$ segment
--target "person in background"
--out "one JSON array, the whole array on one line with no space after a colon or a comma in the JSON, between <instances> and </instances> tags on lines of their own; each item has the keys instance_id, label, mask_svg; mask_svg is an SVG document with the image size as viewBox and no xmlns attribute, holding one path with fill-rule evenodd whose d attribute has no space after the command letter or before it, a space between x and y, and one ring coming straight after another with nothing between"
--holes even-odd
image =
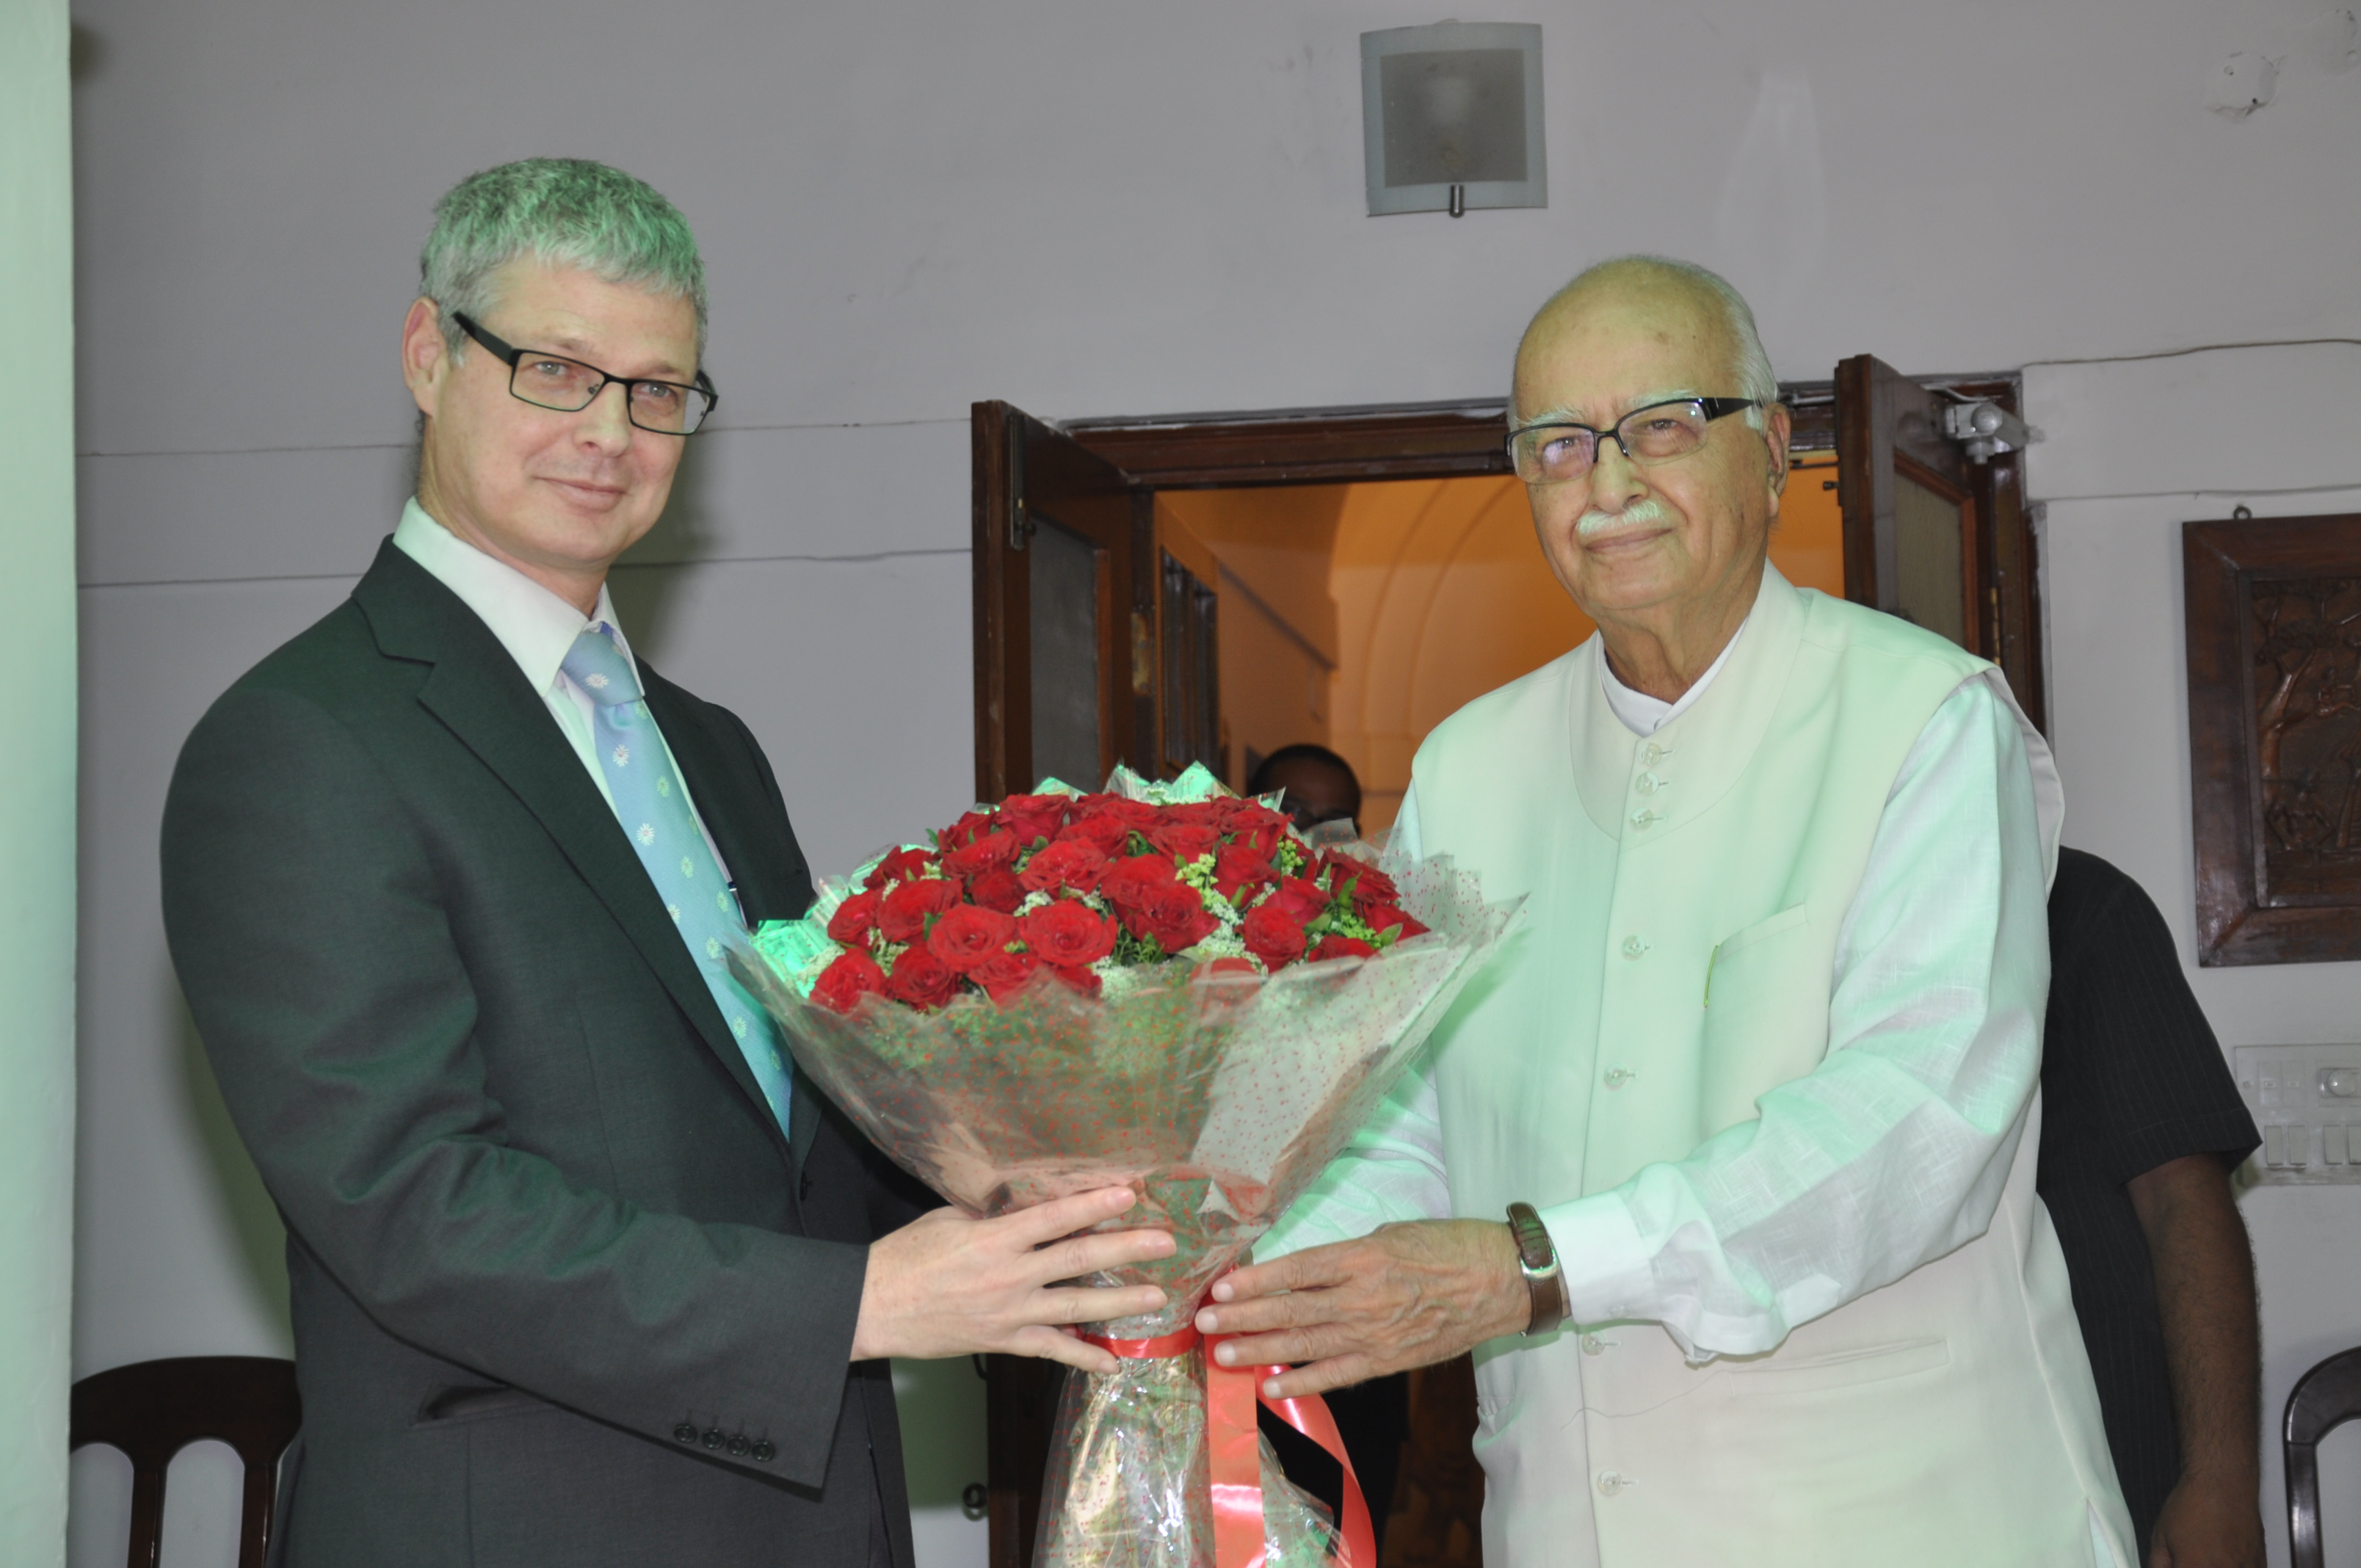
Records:
<instances>
[{"instance_id":1,"label":"person in background","mask_svg":"<svg viewBox=\"0 0 2361 1568\"><path fill-rule=\"evenodd\" d=\"M1326 822L1345 821L1357 832L1361 788L1351 766L1334 751L1315 743L1302 742L1285 745L1264 759L1250 775L1246 793L1253 796L1283 790L1284 806L1298 830L1302 832Z\"/></svg>"},{"instance_id":2,"label":"person in background","mask_svg":"<svg viewBox=\"0 0 2361 1568\"><path fill-rule=\"evenodd\" d=\"M2258 1145L2258 1134L2180 967L2167 924L2138 883L2100 857L2065 848L2048 901L2052 970L2041 1074L2044 1116L2037 1186L2059 1236L2117 1473L2146 1562L2153 1568L2262 1568L2265 1549L2259 1512L2259 1362L2253 1261L2227 1176Z\"/></svg>"}]
</instances>

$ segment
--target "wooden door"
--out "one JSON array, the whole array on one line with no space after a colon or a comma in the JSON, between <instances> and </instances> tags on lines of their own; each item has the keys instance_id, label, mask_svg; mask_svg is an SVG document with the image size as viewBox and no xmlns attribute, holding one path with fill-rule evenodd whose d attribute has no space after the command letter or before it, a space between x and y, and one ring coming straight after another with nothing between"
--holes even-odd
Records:
<instances>
[{"instance_id":1,"label":"wooden door","mask_svg":"<svg viewBox=\"0 0 2361 1568\"><path fill-rule=\"evenodd\" d=\"M1137 544L1148 498L1110 463L1008 403L973 404L973 560L978 799L992 802L1054 775L1084 789L1098 788L1119 762L1154 773L1153 587L1142 576L1148 554Z\"/></svg>"},{"instance_id":2,"label":"wooden door","mask_svg":"<svg viewBox=\"0 0 2361 1568\"><path fill-rule=\"evenodd\" d=\"M2020 451L1975 455L1949 430L1950 410L1981 401L2016 415L2016 389L2012 378L1914 380L1866 354L1839 363L1833 389L1839 499L1843 516L1846 595L1850 599L1911 620L1998 664L2035 725L2046 726L2034 521L2023 499Z\"/></svg>"}]
</instances>

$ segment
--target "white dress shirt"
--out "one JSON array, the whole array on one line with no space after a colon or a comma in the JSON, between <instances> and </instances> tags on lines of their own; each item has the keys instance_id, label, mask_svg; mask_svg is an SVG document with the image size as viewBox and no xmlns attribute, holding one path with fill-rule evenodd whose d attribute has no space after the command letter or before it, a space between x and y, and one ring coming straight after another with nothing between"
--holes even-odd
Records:
<instances>
[{"instance_id":1,"label":"white dress shirt","mask_svg":"<svg viewBox=\"0 0 2361 1568\"><path fill-rule=\"evenodd\" d=\"M1662 1322L1694 1360L1769 1351L1792 1329L1981 1234L1989 1222L2015 1146L2013 1124L1993 1131L1959 1105L2021 1102L2035 1091L2041 1059L2038 1022L1989 1007L1999 911L2009 877L2048 873L2041 825L2062 814L2062 791L2045 748L2029 752L2017 712L1993 671L1966 681L1943 701L1916 739L1890 791L1858 890L1840 931L1829 992L1829 1049L1820 1067L1762 1097L1760 1119L1723 1130L1684 1160L1649 1165L1619 1187L1542 1209L1566 1277L1575 1321L1644 1319ZM1432 1062L1406 1075L1354 1144L1350 1178L1333 1168L1255 1250L1258 1259L1362 1234L1389 1221L1452 1215ZM1677 705L1662 704L1605 675L1607 698L1628 729L1647 735L1696 697L1722 666L1719 660ZM1422 852L1414 786L1398 814L1392 843L1414 857ZM1958 831L1960 820L1992 820L2000 801L1998 836ZM2005 784L2031 766L2032 799Z\"/></svg>"},{"instance_id":2,"label":"white dress shirt","mask_svg":"<svg viewBox=\"0 0 2361 1568\"><path fill-rule=\"evenodd\" d=\"M468 606L504 647L544 704L611 812L616 807L595 751L592 697L562 671L562 664L580 633L595 620L613 629L613 640L637 676L640 671L603 582L592 618L529 576L456 535L427 514L414 497L406 501L392 543ZM690 808L718 865L729 870L697 809L692 793ZM665 742L675 776L686 779Z\"/></svg>"}]
</instances>

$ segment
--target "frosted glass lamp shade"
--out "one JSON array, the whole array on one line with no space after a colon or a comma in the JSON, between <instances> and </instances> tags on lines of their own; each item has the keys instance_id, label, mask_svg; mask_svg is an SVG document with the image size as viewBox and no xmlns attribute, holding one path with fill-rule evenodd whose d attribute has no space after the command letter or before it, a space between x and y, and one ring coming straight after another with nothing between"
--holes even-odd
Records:
<instances>
[{"instance_id":1,"label":"frosted glass lamp shade","mask_svg":"<svg viewBox=\"0 0 2361 1568\"><path fill-rule=\"evenodd\" d=\"M1371 214L1546 205L1539 27L1532 24L1444 24L1362 34L1367 197Z\"/></svg>"}]
</instances>

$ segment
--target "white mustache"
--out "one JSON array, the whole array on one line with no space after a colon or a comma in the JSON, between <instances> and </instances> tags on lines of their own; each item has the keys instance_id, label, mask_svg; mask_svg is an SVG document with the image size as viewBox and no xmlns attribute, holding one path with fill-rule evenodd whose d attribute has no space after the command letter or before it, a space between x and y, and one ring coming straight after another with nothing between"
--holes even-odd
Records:
<instances>
[{"instance_id":1,"label":"white mustache","mask_svg":"<svg viewBox=\"0 0 2361 1568\"><path fill-rule=\"evenodd\" d=\"M1642 499L1615 514L1595 510L1587 510L1577 521L1576 531L1579 537L1588 537L1607 531L1668 521L1670 516L1665 509L1653 496Z\"/></svg>"}]
</instances>

